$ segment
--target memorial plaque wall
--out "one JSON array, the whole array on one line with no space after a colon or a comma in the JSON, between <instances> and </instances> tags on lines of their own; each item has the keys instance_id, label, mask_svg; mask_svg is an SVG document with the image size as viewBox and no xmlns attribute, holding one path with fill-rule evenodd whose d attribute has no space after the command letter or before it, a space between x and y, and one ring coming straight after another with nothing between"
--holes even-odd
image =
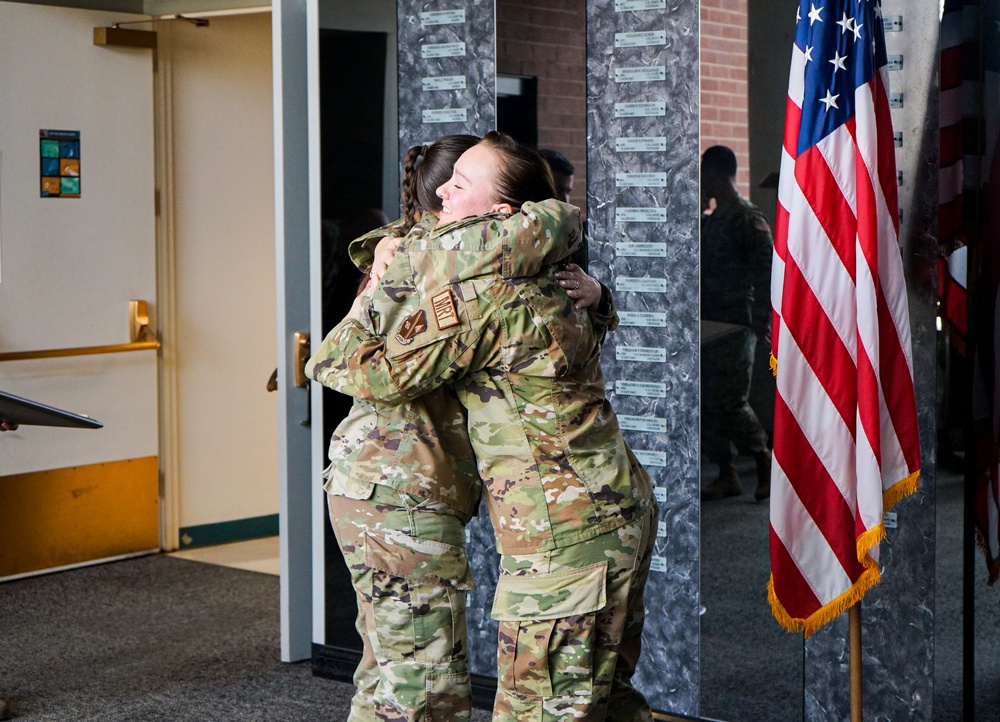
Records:
<instances>
[{"instance_id":1,"label":"memorial plaque wall","mask_svg":"<svg viewBox=\"0 0 1000 722\"><path fill-rule=\"evenodd\" d=\"M603 364L609 394L628 442L654 480L661 513L646 599L647 615L642 658L634 681L657 710L689 714L697 713L699 684L699 325L698 318L699 260L698 121L699 111L698 4L658 0L611 0L587 3L588 223L590 271L613 290L622 325L605 342Z\"/></svg>"},{"instance_id":2,"label":"memorial plaque wall","mask_svg":"<svg viewBox=\"0 0 1000 722\"><path fill-rule=\"evenodd\" d=\"M414 145L426 143L444 134L465 134L482 135L495 129L495 27L494 4L461 0L447 4L398 0L398 34L400 159ZM467 548L477 586L468 598L469 666L471 673L492 678L496 677L496 649L498 626L490 615L497 576L498 562L492 530L485 508L467 527Z\"/></svg>"},{"instance_id":3,"label":"memorial plaque wall","mask_svg":"<svg viewBox=\"0 0 1000 722\"><path fill-rule=\"evenodd\" d=\"M411 146L425 143L442 135L463 133L482 135L495 128L495 28L493 3L477 3L459 0L453 3L400 0L398 4L398 89L399 97L400 159Z\"/></svg>"}]
</instances>

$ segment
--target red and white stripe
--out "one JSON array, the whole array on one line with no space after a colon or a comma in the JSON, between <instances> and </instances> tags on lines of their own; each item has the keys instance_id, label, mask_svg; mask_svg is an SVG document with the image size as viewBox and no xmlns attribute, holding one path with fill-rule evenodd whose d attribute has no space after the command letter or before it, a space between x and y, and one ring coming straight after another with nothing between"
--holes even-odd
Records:
<instances>
[{"instance_id":1,"label":"red and white stripe","mask_svg":"<svg viewBox=\"0 0 1000 722\"><path fill-rule=\"evenodd\" d=\"M879 579L877 559L884 509L915 488L919 467L919 447L906 294L899 250L894 146L885 80L880 74L856 91L856 116L815 145L797 154L805 58L797 47L793 52L780 180L772 276L773 338L777 385L771 500L771 578L768 594L776 617L786 628L810 634L856 601Z\"/></svg>"}]
</instances>

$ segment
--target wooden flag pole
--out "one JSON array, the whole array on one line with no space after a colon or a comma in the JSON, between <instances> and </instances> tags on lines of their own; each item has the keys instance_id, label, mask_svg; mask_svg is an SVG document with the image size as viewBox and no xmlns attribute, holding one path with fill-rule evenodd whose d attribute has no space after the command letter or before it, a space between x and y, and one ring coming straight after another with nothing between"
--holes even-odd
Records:
<instances>
[{"instance_id":1,"label":"wooden flag pole","mask_svg":"<svg viewBox=\"0 0 1000 722\"><path fill-rule=\"evenodd\" d=\"M849 608L849 662L851 722L863 722L862 674L861 627L861 600L859 600Z\"/></svg>"}]
</instances>

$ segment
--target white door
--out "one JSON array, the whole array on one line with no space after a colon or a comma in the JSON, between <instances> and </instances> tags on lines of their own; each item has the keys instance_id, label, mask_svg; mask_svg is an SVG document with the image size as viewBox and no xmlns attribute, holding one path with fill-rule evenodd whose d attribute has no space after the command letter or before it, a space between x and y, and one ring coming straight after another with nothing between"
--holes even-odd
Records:
<instances>
[{"instance_id":1,"label":"white door","mask_svg":"<svg viewBox=\"0 0 1000 722\"><path fill-rule=\"evenodd\" d=\"M309 389L295 386L297 334L310 331L310 257L319 268L318 228L311 224L311 197L319 192L310 163L310 113L317 111L314 102L310 104L309 77L316 69L315 37L310 35L310 28L316 28L316 0L279 0L272 4L272 22L275 116L275 197L279 427L279 474L281 585L281 660L296 661L312 656L312 628L322 616L322 610L312 604L314 555L311 545L315 528L317 535L323 523L322 490L314 475L310 428L307 424L311 418Z\"/></svg>"},{"instance_id":2,"label":"white door","mask_svg":"<svg viewBox=\"0 0 1000 722\"><path fill-rule=\"evenodd\" d=\"M94 29L132 16L0 1L0 354L127 344L129 340L129 301L145 299L155 320L156 310L152 50L94 45ZM0 361L0 389L91 416L104 423L104 428L91 431L26 426L0 436L0 577L159 548L157 361L155 349L130 352ZM46 138L67 144L42 143L41 131L64 131ZM53 194L42 197L43 171Z\"/></svg>"},{"instance_id":3,"label":"white door","mask_svg":"<svg viewBox=\"0 0 1000 722\"><path fill-rule=\"evenodd\" d=\"M203 27L180 21L157 21L160 100L163 238L161 286L164 351L163 355L166 525L165 542L169 550L278 534L278 396L267 391L267 380L277 365L275 343L275 284L272 60L270 12L250 12L236 15L211 16Z\"/></svg>"}]
</instances>

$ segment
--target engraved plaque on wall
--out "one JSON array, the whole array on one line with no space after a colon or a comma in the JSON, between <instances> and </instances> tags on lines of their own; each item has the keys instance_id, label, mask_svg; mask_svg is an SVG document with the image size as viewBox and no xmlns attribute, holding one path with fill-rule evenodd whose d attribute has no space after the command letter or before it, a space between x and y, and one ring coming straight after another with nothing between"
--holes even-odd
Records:
<instances>
[{"instance_id":1,"label":"engraved plaque on wall","mask_svg":"<svg viewBox=\"0 0 1000 722\"><path fill-rule=\"evenodd\" d=\"M663 0L606 0L588 3L587 27L588 113L588 223L590 272L613 290L622 323L607 339L602 360L609 396L619 416L625 438L654 480L661 512L646 599L647 614L642 655L634 681L657 711L697 714L699 691L699 499L698 148L699 88L697 3L667 3Z\"/></svg>"},{"instance_id":2,"label":"engraved plaque on wall","mask_svg":"<svg viewBox=\"0 0 1000 722\"><path fill-rule=\"evenodd\" d=\"M470 0L458 0L448 3L406 0L398 0L398 76L400 159L411 146L425 143L445 134L483 134L495 128L495 28L493 3L477 3Z\"/></svg>"}]
</instances>

